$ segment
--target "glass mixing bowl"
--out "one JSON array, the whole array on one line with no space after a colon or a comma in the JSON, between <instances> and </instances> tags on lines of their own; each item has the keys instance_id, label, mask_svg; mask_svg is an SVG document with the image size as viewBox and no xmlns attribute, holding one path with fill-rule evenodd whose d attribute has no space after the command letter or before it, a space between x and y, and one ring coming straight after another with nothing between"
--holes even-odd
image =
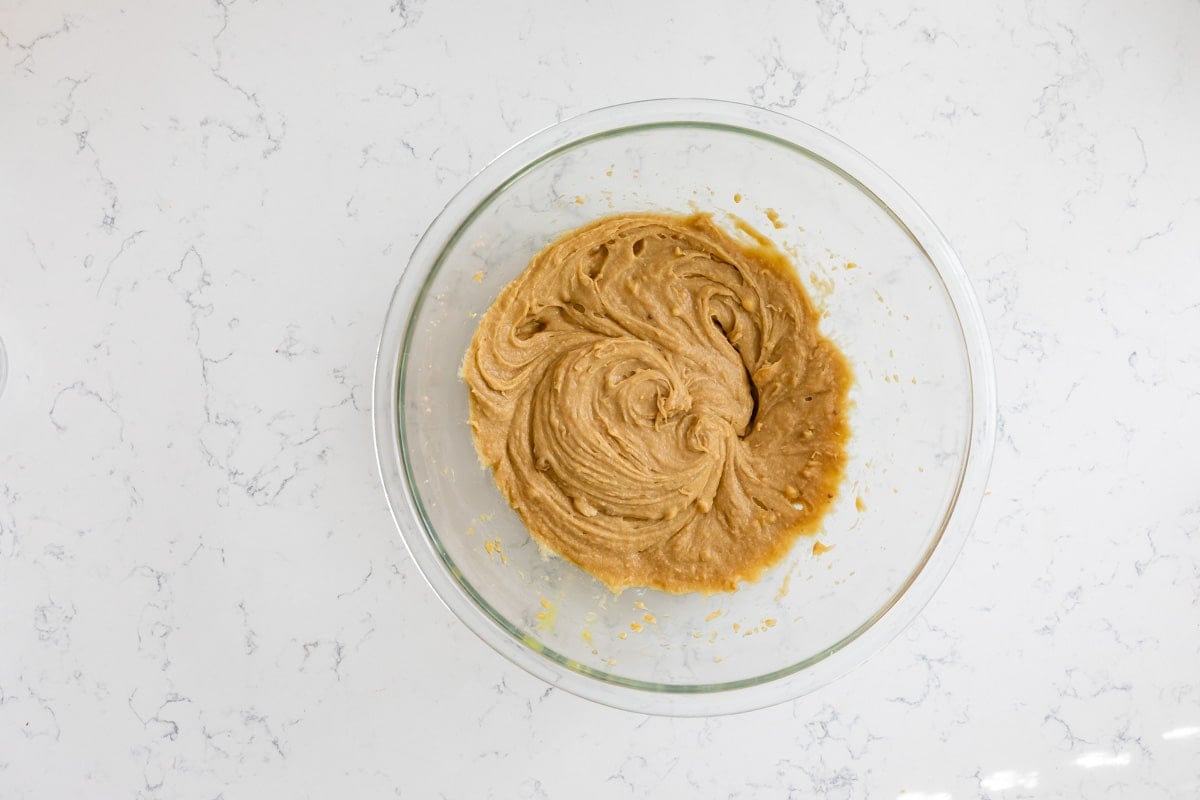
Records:
<instances>
[{"instance_id":1,"label":"glass mixing bowl","mask_svg":"<svg viewBox=\"0 0 1200 800\"><path fill-rule=\"evenodd\" d=\"M438 215L418 244L396 288L380 342L374 382L374 428L379 469L395 521L418 568L446 605L484 641L527 671L562 689L613 706L646 713L701 715L747 710L791 699L832 680L873 654L913 620L946 576L965 539L983 493L994 440L996 409L993 370L984 322L957 256L917 203L881 170L847 145L805 124L755 107L705 100L659 100L604 108L555 125L514 146L475 176ZM542 553L478 460L468 423L467 391L458 371L481 314L538 250L564 232L610 212L708 210L719 223L736 214L764 232L789 254L823 315L821 329L840 346L854 369L848 465L840 493L816 538L800 538L786 560L734 593L674 595L643 589L614 594L573 564Z\"/></svg>"}]
</instances>

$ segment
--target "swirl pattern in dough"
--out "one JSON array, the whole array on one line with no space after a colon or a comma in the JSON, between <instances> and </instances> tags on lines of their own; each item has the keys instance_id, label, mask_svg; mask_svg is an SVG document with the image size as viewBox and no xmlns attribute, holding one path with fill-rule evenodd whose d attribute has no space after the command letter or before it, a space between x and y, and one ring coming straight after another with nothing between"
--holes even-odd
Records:
<instances>
[{"instance_id":1,"label":"swirl pattern in dough","mask_svg":"<svg viewBox=\"0 0 1200 800\"><path fill-rule=\"evenodd\" d=\"M818 329L818 315L785 257L749 229L754 245L735 240L702 214L688 217L646 213L611 216L565 234L536 255L524 272L501 292L477 328L462 369L470 394L470 422L481 459L493 472L496 484L540 544L569 559L617 591L626 586L646 586L673 592L732 590L783 557L800 534L811 533L836 494L845 459L846 401L851 376L841 353Z\"/></svg>"}]
</instances>

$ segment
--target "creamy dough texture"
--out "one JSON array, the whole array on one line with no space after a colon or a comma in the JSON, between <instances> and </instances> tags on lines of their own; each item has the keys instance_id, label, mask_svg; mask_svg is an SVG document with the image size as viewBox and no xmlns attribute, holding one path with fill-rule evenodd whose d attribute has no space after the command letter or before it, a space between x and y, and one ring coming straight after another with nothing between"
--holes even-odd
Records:
<instances>
[{"instance_id":1,"label":"creamy dough texture","mask_svg":"<svg viewBox=\"0 0 1200 800\"><path fill-rule=\"evenodd\" d=\"M480 323L464 361L463 376L470 391L470 422L481 459L493 472L496 484L540 544L572 561L617 591L626 586L646 586L674 592L733 590L783 557L799 535L812 532L836 493L845 460L846 400L851 375L839 350L817 330L818 315L786 258L746 225L738 224L753 244L733 238L704 215L681 216L641 213L607 217L565 234L536 255L523 273L502 291Z\"/></svg>"}]
</instances>

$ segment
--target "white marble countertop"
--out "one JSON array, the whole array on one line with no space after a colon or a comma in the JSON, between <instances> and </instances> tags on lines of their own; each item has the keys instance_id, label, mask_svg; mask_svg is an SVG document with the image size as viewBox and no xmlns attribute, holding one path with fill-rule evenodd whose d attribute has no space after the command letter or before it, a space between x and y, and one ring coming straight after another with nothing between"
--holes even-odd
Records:
<instances>
[{"instance_id":1,"label":"white marble countertop","mask_svg":"<svg viewBox=\"0 0 1200 800\"><path fill-rule=\"evenodd\" d=\"M1200 209L1200 6L1196 2L1082 3L765 4L539 2L515 13L497 2L9 1L0 7L0 328L11 362L0 426L0 798L279 798L810 797L927 800L1200 797ZM510 143L566 115L632 98L700 95L758 103L824 127L872 157L918 197L958 250L982 300L996 352L1002 422L992 480L974 533L946 584L911 629L852 675L799 701L738 717L655 719L607 709L546 687L491 652L446 611L412 566L386 509L372 454L369 390L374 350L389 294L419 233L468 176Z\"/></svg>"}]
</instances>

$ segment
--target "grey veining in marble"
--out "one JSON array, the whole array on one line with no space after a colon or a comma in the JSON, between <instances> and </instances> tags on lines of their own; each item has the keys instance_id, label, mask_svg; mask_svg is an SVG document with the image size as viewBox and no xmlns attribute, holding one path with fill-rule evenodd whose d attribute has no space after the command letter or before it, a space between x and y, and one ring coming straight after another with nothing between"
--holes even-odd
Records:
<instances>
[{"instance_id":1,"label":"grey veining in marble","mask_svg":"<svg viewBox=\"0 0 1200 800\"><path fill-rule=\"evenodd\" d=\"M0 12L0 332L10 359L0 424L0 797L262 798L267 797L804 797L930 800L1200 796L1200 102L1200 3L1178 0L1146 3L799 3L369 2L3 0ZM369 428L372 356L390 291L423 227L472 172L519 137L587 108L651 96L710 96L766 105L823 127L868 154L915 194L958 249L982 300L997 359L1002 421L993 478L973 536L941 592L907 633L850 676L800 701L738 717L689 720L637 717L550 690L485 648L446 612L407 559L378 488Z\"/></svg>"}]
</instances>

